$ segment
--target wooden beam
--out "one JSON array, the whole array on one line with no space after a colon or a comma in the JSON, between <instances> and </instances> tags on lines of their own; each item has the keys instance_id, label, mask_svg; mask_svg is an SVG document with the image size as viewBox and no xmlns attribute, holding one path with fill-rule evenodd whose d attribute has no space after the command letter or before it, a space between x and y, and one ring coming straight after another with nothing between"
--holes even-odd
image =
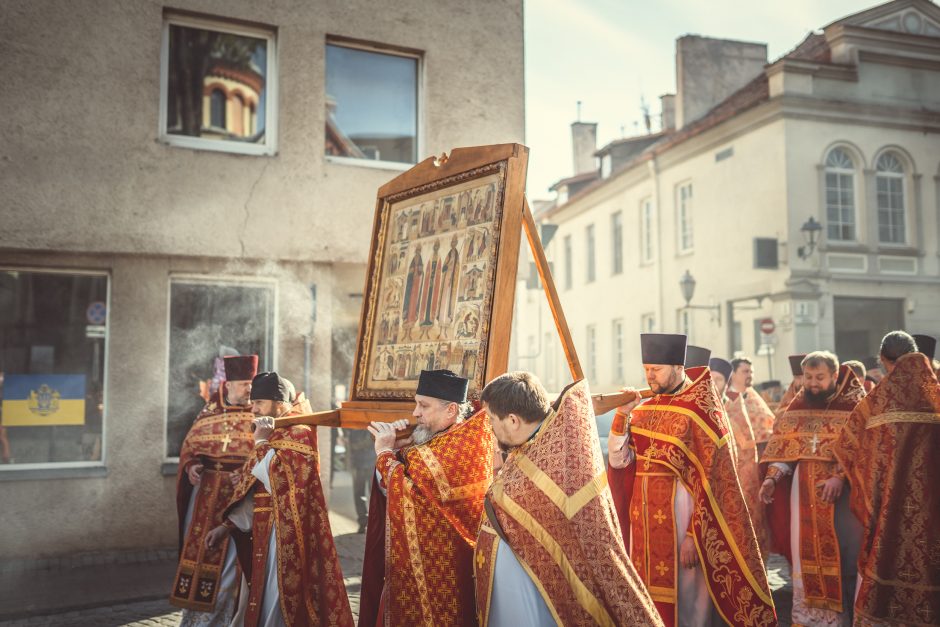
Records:
<instances>
[{"instance_id":1,"label":"wooden beam","mask_svg":"<svg viewBox=\"0 0 940 627\"><path fill-rule=\"evenodd\" d=\"M562 344L572 377L576 380L585 378L554 283L534 219L526 198L524 200L524 206L523 225L548 302Z\"/></svg>"}]
</instances>

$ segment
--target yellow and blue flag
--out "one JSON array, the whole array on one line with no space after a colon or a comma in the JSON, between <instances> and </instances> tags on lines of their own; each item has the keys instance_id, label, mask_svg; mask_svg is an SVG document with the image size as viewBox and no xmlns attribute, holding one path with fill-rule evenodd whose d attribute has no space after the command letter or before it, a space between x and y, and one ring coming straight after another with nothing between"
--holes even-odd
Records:
<instances>
[{"instance_id":1,"label":"yellow and blue flag","mask_svg":"<svg viewBox=\"0 0 940 627\"><path fill-rule=\"evenodd\" d=\"M8 374L5 378L3 388L2 415L2 425L6 427L31 426L81 425L85 423L85 395L86 379L85 375L69 374L43 375Z\"/></svg>"}]
</instances>

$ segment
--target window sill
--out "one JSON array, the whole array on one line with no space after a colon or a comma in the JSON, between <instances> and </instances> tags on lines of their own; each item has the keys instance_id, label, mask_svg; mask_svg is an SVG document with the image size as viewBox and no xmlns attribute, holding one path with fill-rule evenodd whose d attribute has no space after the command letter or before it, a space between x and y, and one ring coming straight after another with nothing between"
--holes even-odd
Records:
<instances>
[{"instance_id":1,"label":"window sill","mask_svg":"<svg viewBox=\"0 0 940 627\"><path fill-rule=\"evenodd\" d=\"M676 257L685 257L690 256L694 253L694 249L686 249L688 250L683 250L679 251L676 253Z\"/></svg>"},{"instance_id":2,"label":"window sill","mask_svg":"<svg viewBox=\"0 0 940 627\"><path fill-rule=\"evenodd\" d=\"M376 160L354 158L325 155L326 162L338 165L342 165L382 170L388 170L404 172L412 168L415 164Z\"/></svg>"},{"instance_id":3,"label":"window sill","mask_svg":"<svg viewBox=\"0 0 940 627\"><path fill-rule=\"evenodd\" d=\"M276 156L276 150L273 146L262 144L241 143L228 140L211 140L195 137L167 134L162 134L159 138L160 142L170 147L233 154L255 156Z\"/></svg>"},{"instance_id":4,"label":"window sill","mask_svg":"<svg viewBox=\"0 0 940 627\"><path fill-rule=\"evenodd\" d=\"M161 476L177 476L179 464L178 461L168 461L161 464Z\"/></svg>"},{"instance_id":5,"label":"window sill","mask_svg":"<svg viewBox=\"0 0 940 627\"><path fill-rule=\"evenodd\" d=\"M103 478L108 476L108 468L103 465L55 468L56 467L32 468L25 465L20 468L12 468L0 470L0 482L39 480L77 479L92 478Z\"/></svg>"},{"instance_id":6,"label":"window sill","mask_svg":"<svg viewBox=\"0 0 940 627\"><path fill-rule=\"evenodd\" d=\"M820 245L817 249L821 252L854 253L869 253L873 251L869 246L856 242L843 242L845 243L828 241L824 246Z\"/></svg>"},{"instance_id":7,"label":"window sill","mask_svg":"<svg viewBox=\"0 0 940 627\"><path fill-rule=\"evenodd\" d=\"M922 252L918 249L907 245L900 245L896 247L882 244L877 248L877 254L882 255L912 257L918 257L923 256Z\"/></svg>"}]
</instances>

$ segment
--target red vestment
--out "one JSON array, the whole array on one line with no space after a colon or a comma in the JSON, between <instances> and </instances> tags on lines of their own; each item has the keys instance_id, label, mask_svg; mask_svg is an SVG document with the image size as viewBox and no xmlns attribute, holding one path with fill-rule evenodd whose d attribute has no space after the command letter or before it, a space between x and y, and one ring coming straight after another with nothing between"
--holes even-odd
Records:
<instances>
[{"instance_id":1,"label":"red vestment","mask_svg":"<svg viewBox=\"0 0 940 627\"><path fill-rule=\"evenodd\" d=\"M758 497L761 483L758 462L757 444L742 394L731 393L725 401L724 405L733 435L736 454L736 469L741 487L762 554L766 556L769 545L769 533L766 526L764 506Z\"/></svg>"},{"instance_id":2,"label":"red vestment","mask_svg":"<svg viewBox=\"0 0 940 627\"><path fill-rule=\"evenodd\" d=\"M673 501L678 481L689 493L694 501L690 529L714 607L728 624L736 626L777 625L776 616L764 565L737 476L722 406L707 368L689 368L686 373L694 379L689 387L675 395L659 394L643 402L632 410L630 445L636 453L636 461L623 469L608 468L611 487L622 529L632 535L631 556L667 626L676 625L678 552Z\"/></svg>"},{"instance_id":3,"label":"red vestment","mask_svg":"<svg viewBox=\"0 0 940 627\"><path fill-rule=\"evenodd\" d=\"M804 388L800 390L780 419L761 459L762 477L766 475L767 465L773 462L799 464L799 489L800 517L799 540L801 573L807 606L838 612L843 611L840 551L835 525L835 504L823 502L818 485L838 473L831 447L851 412L864 395L864 390L851 369L843 365L838 373L836 391L825 407L815 407L806 400ZM777 481L773 503L766 507L774 549L791 561L790 496L793 477L787 476Z\"/></svg>"},{"instance_id":4,"label":"red vestment","mask_svg":"<svg viewBox=\"0 0 940 627\"><path fill-rule=\"evenodd\" d=\"M774 430L775 414L760 395L753 387L749 387L743 394L744 402L752 428L755 441L759 444L763 444L769 440Z\"/></svg>"},{"instance_id":5,"label":"red vestment","mask_svg":"<svg viewBox=\"0 0 940 627\"><path fill-rule=\"evenodd\" d=\"M363 570L359 626L476 625L472 558L483 512L484 495L492 479L493 455L493 437L486 414L480 411L421 445L407 447L396 454L384 453L378 457L376 465L387 491L386 498L374 483L369 511L368 532Z\"/></svg>"},{"instance_id":6,"label":"red vestment","mask_svg":"<svg viewBox=\"0 0 940 627\"><path fill-rule=\"evenodd\" d=\"M169 603L178 607L201 611L210 611L214 609L223 567L229 544L224 542L213 548L205 547L204 538L207 533L222 523L222 513L231 498L233 491L230 479L233 471L239 469L250 454L254 445L251 424L254 418L248 407L227 405L224 400L224 382L195 420L182 445L177 476L177 503L180 558ZM185 526L185 518L194 487L189 481L188 470L197 463L204 466L201 476L188 530Z\"/></svg>"},{"instance_id":7,"label":"red vestment","mask_svg":"<svg viewBox=\"0 0 940 627\"><path fill-rule=\"evenodd\" d=\"M891 625L940 624L940 491L935 483L940 474L940 385L926 357L918 352L900 356L894 368L853 411L832 450L852 487L850 507L865 527L858 564L861 580L855 604L855 615L858 620Z\"/></svg>"},{"instance_id":8,"label":"red vestment","mask_svg":"<svg viewBox=\"0 0 940 627\"><path fill-rule=\"evenodd\" d=\"M496 521L485 517L478 537L475 560L477 607L481 625L487 625L498 546L502 537L535 583L558 625L663 625L652 600L627 555L604 468L588 386L583 380L570 386L556 402L552 412L531 440L511 451L487 494Z\"/></svg>"},{"instance_id":9,"label":"red vestment","mask_svg":"<svg viewBox=\"0 0 940 627\"><path fill-rule=\"evenodd\" d=\"M305 425L297 425L274 430L267 442L262 442L254 450L241 474L241 479L227 510L250 494L254 495L251 562L241 564L251 582L245 626L254 627L257 623L263 594L270 529L276 534L277 562L277 579L281 613L288 627L302 627L327 625L352 626L353 621L330 525L320 479L316 429ZM264 486L250 471L251 467L261 461L271 448L276 452L268 467L272 493L266 493ZM289 415L311 413L310 405L301 394Z\"/></svg>"}]
</instances>

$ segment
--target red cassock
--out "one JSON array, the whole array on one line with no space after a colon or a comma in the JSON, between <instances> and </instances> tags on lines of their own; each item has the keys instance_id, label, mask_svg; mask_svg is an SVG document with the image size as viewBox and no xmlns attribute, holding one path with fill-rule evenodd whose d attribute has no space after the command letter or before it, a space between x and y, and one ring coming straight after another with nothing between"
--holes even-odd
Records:
<instances>
[{"instance_id":1,"label":"red cassock","mask_svg":"<svg viewBox=\"0 0 940 627\"><path fill-rule=\"evenodd\" d=\"M936 483L940 473L940 385L926 357L918 352L899 357L894 368L853 411L832 450L851 485L851 508L864 527L858 566L861 579L855 605L855 616L876 624L895 625L940 624L940 489Z\"/></svg>"}]
</instances>

